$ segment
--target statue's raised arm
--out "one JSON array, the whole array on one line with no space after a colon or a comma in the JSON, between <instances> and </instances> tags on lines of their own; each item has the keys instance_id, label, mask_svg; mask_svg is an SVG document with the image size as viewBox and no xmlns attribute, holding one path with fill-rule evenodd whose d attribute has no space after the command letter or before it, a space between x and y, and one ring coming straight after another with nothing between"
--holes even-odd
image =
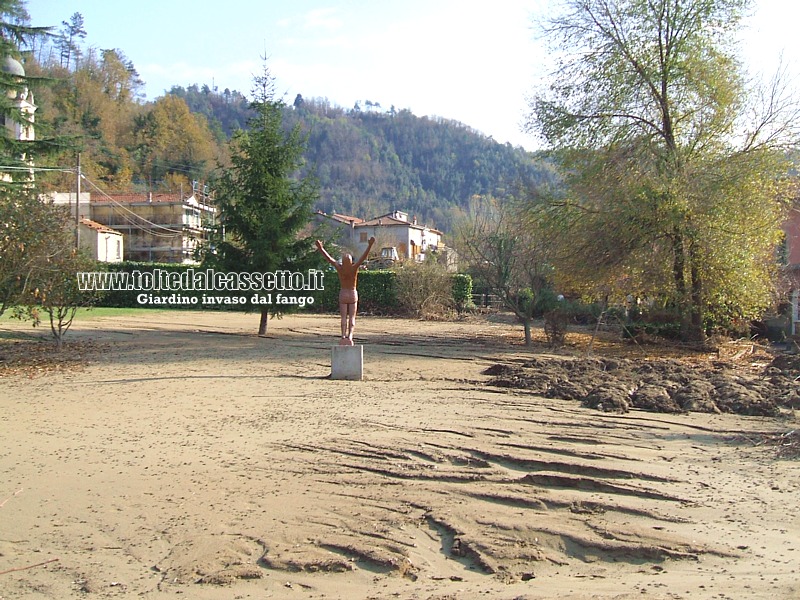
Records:
<instances>
[{"instance_id":1,"label":"statue's raised arm","mask_svg":"<svg viewBox=\"0 0 800 600\"><path fill-rule=\"evenodd\" d=\"M367 248L359 259L355 262L356 267L360 266L367 258L375 242L375 236L369 238L368 244Z\"/></svg>"},{"instance_id":2,"label":"statue's raised arm","mask_svg":"<svg viewBox=\"0 0 800 600\"><path fill-rule=\"evenodd\" d=\"M338 266L337 261L324 249L322 241L316 240L315 244L318 250L328 262L334 266Z\"/></svg>"}]
</instances>

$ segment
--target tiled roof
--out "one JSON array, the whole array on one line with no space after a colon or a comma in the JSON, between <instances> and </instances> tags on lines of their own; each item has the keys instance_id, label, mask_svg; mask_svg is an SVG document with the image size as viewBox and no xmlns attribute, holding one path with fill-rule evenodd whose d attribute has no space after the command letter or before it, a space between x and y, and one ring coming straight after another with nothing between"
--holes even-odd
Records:
<instances>
[{"instance_id":1,"label":"tiled roof","mask_svg":"<svg viewBox=\"0 0 800 600\"><path fill-rule=\"evenodd\" d=\"M336 213L333 213L331 216L333 219L348 223L353 222L357 224L362 223L364 220L357 217Z\"/></svg>"},{"instance_id":2,"label":"tiled roof","mask_svg":"<svg viewBox=\"0 0 800 600\"><path fill-rule=\"evenodd\" d=\"M318 210L317 214L334 220L343 223L352 224L356 227L385 226L404 226L422 230L428 230L437 234L442 235L441 231L408 220L396 218L392 212L385 215L368 220L361 219L357 217L336 213L328 214Z\"/></svg>"},{"instance_id":3,"label":"tiled roof","mask_svg":"<svg viewBox=\"0 0 800 600\"><path fill-rule=\"evenodd\" d=\"M187 199L176 193L153 193L151 196L146 193L134 193L118 194L110 193L112 194L96 195L93 194L92 203L110 203L114 202L123 204L146 203L178 203L183 204Z\"/></svg>"},{"instance_id":4,"label":"tiled roof","mask_svg":"<svg viewBox=\"0 0 800 600\"><path fill-rule=\"evenodd\" d=\"M358 224L362 226L385 226L400 225L423 228L405 220L395 218L387 215L387 216L378 217Z\"/></svg>"},{"instance_id":5,"label":"tiled roof","mask_svg":"<svg viewBox=\"0 0 800 600\"><path fill-rule=\"evenodd\" d=\"M404 226L415 229L422 230L428 230L437 234L442 235L442 231L416 223L393 217L390 215L384 215L386 216L377 217L373 219L356 224L356 227L383 226Z\"/></svg>"},{"instance_id":6,"label":"tiled roof","mask_svg":"<svg viewBox=\"0 0 800 600\"><path fill-rule=\"evenodd\" d=\"M356 217L348 215L337 213L328 214L318 209L315 214L326 217L338 222L342 223L351 224L353 223L358 224L363 222L363 219Z\"/></svg>"},{"instance_id":7,"label":"tiled roof","mask_svg":"<svg viewBox=\"0 0 800 600\"><path fill-rule=\"evenodd\" d=\"M91 220L86 218L81 218L80 221L81 224L89 228L97 231L101 233L109 233L120 234L117 231L107 226L97 222Z\"/></svg>"}]
</instances>

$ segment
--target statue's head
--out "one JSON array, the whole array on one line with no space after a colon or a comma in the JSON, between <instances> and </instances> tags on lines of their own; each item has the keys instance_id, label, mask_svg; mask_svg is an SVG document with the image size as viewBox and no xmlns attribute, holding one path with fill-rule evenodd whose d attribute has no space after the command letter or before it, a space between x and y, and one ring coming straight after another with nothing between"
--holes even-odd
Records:
<instances>
[{"instance_id":1,"label":"statue's head","mask_svg":"<svg viewBox=\"0 0 800 600\"><path fill-rule=\"evenodd\" d=\"M342 264L348 266L352 265L353 263L353 258L351 254L344 254L342 257Z\"/></svg>"}]
</instances>

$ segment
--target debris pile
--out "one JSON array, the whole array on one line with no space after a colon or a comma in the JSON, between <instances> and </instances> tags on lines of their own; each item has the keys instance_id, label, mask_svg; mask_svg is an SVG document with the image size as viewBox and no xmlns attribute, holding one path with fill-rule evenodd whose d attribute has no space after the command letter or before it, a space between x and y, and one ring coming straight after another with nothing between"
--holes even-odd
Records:
<instances>
[{"instance_id":1,"label":"debris pile","mask_svg":"<svg viewBox=\"0 0 800 600\"><path fill-rule=\"evenodd\" d=\"M630 359L588 359L536 357L519 364L494 364L483 373L492 376L489 385L523 390L546 397L580 401L589 407L608 412L626 412L631 408L664 413L698 412L715 413L732 413L757 416L778 416L783 408L800 408L800 356L778 356L760 373L749 373L732 363L716 361L701 365L675 359L634 360Z\"/></svg>"}]
</instances>

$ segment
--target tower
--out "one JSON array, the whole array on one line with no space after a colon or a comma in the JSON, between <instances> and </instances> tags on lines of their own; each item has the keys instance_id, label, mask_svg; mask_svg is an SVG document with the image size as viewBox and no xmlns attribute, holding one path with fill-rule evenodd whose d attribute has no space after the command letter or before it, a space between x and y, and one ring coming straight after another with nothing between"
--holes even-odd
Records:
<instances>
[{"instance_id":1,"label":"tower","mask_svg":"<svg viewBox=\"0 0 800 600\"><path fill-rule=\"evenodd\" d=\"M32 91L29 90L25 77L25 71L21 63L9 55L0 59L0 70L12 77L8 78L16 83L11 85L6 88L5 92L10 104L10 112L15 112L19 115L17 119L9 113L2 116L3 124L6 128L8 137L13 140L25 142L35 140L34 124L36 107ZM34 177L31 163L25 153L17 157L30 166L29 180L32 181ZM3 173L2 178L9 181L9 177Z\"/></svg>"}]
</instances>

